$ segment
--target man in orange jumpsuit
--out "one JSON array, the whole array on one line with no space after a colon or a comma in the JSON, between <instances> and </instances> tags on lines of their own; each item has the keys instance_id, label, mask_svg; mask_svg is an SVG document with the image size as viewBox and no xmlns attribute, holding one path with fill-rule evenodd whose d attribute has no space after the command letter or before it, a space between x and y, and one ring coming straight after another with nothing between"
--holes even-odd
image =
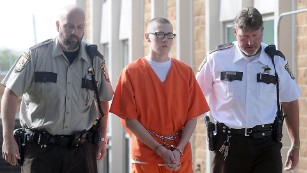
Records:
<instances>
[{"instance_id":1,"label":"man in orange jumpsuit","mask_svg":"<svg viewBox=\"0 0 307 173\"><path fill-rule=\"evenodd\" d=\"M195 128L197 122L197 118L209 110L207 103L202 93L191 68L182 62L174 58L168 56L172 43L174 37L172 24L166 18L154 18L149 22L145 36L150 45L150 53L145 57L140 58L123 69L117 85L110 111L123 119L124 124L130 135L132 142L131 154L132 156L132 173L192 173L192 155L189 140Z\"/></svg>"}]
</instances>

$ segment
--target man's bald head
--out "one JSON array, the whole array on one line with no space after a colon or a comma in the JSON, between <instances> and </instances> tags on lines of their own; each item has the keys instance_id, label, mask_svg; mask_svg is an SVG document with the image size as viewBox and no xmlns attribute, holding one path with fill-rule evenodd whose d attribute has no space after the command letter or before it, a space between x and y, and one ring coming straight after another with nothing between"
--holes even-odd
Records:
<instances>
[{"instance_id":1,"label":"man's bald head","mask_svg":"<svg viewBox=\"0 0 307 173\"><path fill-rule=\"evenodd\" d=\"M85 22L85 13L83 9L75 5L68 5L61 9L60 13L59 14L58 19L60 22L64 22L65 21L69 18L78 16L77 18L80 20L84 20Z\"/></svg>"},{"instance_id":2,"label":"man's bald head","mask_svg":"<svg viewBox=\"0 0 307 173\"><path fill-rule=\"evenodd\" d=\"M70 5L63 8L60 13L57 21L56 22L57 29L59 33L59 41L64 51L74 51L78 50L79 46L84 35L85 23L85 14L83 9L74 5Z\"/></svg>"},{"instance_id":3,"label":"man's bald head","mask_svg":"<svg viewBox=\"0 0 307 173\"><path fill-rule=\"evenodd\" d=\"M147 26L147 31L148 33L155 32L155 30L157 26L157 25L162 24L168 24L172 26L171 22L167 19L160 17L156 17L158 18L152 18L154 19L150 20Z\"/></svg>"}]
</instances>

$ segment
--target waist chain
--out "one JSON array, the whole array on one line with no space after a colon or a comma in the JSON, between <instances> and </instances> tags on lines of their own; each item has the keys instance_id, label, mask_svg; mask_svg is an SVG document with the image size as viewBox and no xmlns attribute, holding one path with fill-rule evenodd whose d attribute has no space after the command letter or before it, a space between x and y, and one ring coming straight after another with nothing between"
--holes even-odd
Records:
<instances>
[{"instance_id":1,"label":"waist chain","mask_svg":"<svg viewBox=\"0 0 307 173\"><path fill-rule=\"evenodd\" d=\"M178 138L181 137L182 133L182 132L184 128L182 128L182 129L175 133L167 136L160 135L155 132L148 130L147 130L149 133L150 134L153 136L157 137L163 141L162 145L166 147L170 147L173 148L173 145L166 143L167 140L173 141Z\"/></svg>"}]
</instances>

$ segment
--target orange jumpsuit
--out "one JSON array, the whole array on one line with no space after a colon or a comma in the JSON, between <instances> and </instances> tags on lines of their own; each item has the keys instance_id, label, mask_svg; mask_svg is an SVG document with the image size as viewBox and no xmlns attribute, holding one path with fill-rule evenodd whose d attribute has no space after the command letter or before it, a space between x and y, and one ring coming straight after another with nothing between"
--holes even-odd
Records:
<instances>
[{"instance_id":1,"label":"orange jumpsuit","mask_svg":"<svg viewBox=\"0 0 307 173\"><path fill-rule=\"evenodd\" d=\"M187 120L195 118L208 111L209 111L209 107L199 86L195 78L195 76L191 68L182 62L173 58L171 60L171 66L164 82L161 82L159 78L150 66L144 57L131 63L126 67L123 70L121 74L115 91L113 100L110 111L123 119L136 119L148 130L152 131L160 135L166 136L171 135L181 130L184 126ZM139 140L131 133L129 133L132 141L132 146L131 151L132 159L143 162L154 164L163 164L162 158ZM191 162L192 156L190 143L187 144L181 157L181 162ZM168 140L167 143L177 146L180 138L173 141ZM161 145L163 142L160 138L153 136Z\"/></svg>"}]
</instances>

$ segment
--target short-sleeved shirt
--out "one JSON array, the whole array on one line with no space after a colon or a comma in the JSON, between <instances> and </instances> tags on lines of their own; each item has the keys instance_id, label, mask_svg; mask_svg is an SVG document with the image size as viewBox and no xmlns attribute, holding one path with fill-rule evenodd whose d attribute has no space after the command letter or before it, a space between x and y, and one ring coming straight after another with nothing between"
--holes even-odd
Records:
<instances>
[{"instance_id":1,"label":"short-sleeved shirt","mask_svg":"<svg viewBox=\"0 0 307 173\"><path fill-rule=\"evenodd\" d=\"M271 59L264 49L268 46L262 42L261 47L261 51L255 59L251 61L243 55L238 46L237 42L234 42L219 50L214 51L208 54L205 63L196 76L198 82L205 96L209 98L210 113L216 121L221 122L232 128L250 128L256 125L268 124L273 122L276 116L277 110L277 93L276 84L272 81L276 81L275 74L275 69ZM288 63L284 57L275 55L274 60L279 81L280 102L288 102L296 100L300 95L300 91L291 71L290 71Z\"/></svg>"},{"instance_id":2,"label":"short-sleeved shirt","mask_svg":"<svg viewBox=\"0 0 307 173\"><path fill-rule=\"evenodd\" d=\"M165 81L161 82L159 77L156 74L147 61L145 57L141 57L124 68L120 76L115 92L110 111L123 119L137 119L146 129L163 136L168 136L180 131L184 127L186 122L201 115L209 110L207 103L196 80L195 76L191 68L182 62L171 57L171 66L167 75ZM129 132L131 136L132 144L131 152L133 160L154 164L164 163L161 157L158 156L155 152L140 141L136 136ZM184 154L181 158L182 161L191 159L191 148L189 142L184 149ZM167 141L168 144L172 144L176 146L180 139L180 137L173 141ZM155 136L153 136L161 145L163 141Z\"/></svg>"},{"instance_id":3,"label":"short-sleeved shirt","mask_svg":"<svg viewBox=\"0 0 307 173\"><path fill-rule=\"evenodd\" d=\"M10 70L1 83L14 92L16 96L21 97L20 116L20 120L22 125L29 128L42 129L47 130L50 134L69 135L82 130L90 128L97 117L97 113L94 102L94 87L92 77L90 73L92 66L91 60L86 51L86 43L82 41L80 47L79 54L71 64L65 56L57 38L53 38L45 41L31 48L27 51L23 53ZM105 67L104 60L95 57L93 65L95 72L95 78L99 92L101 101L108 101L112 99L113 93L112 87Z\"/></svg>"}]
</instances>

